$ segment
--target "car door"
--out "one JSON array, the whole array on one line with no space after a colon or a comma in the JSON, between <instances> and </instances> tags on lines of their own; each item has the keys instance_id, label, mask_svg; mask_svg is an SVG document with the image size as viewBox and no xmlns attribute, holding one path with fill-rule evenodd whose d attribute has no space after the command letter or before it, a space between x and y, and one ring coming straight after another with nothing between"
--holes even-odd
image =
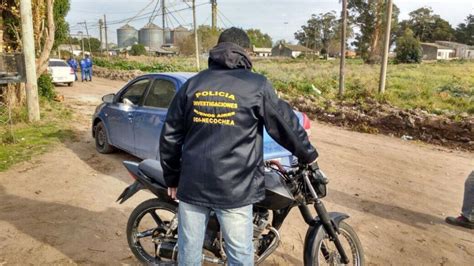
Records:
<instances>
[{"instance_id":1,"label":"car door","mask_svg":"<svg viewBox=\"0 0 474 266\"><path fill-rule=\"evenodd\" d=\"M149 89L142 105L136 110L134 123L135 141L135 147L137 155L141 158L154 159L159 159L159 140L164 121L165 121L168 108L177 90L178 82L170 77L161 76L155 79Z\"/></svg>"},{"instance_id":2,"label":"car door","mask_svg":"<svg viewBox=\"0 0 474 266\"><path fill-rule=\"evenodd\" d=\"M135 155L134 142L134 133L133 129L134 117L137 109L140 105L142 103L143 97L150 83L150 78L143 78L132 82L117 95L115 102L110 105L106 113L109 129L109 137L112 145L129 152Z\"/></svg>"}]
</instances>

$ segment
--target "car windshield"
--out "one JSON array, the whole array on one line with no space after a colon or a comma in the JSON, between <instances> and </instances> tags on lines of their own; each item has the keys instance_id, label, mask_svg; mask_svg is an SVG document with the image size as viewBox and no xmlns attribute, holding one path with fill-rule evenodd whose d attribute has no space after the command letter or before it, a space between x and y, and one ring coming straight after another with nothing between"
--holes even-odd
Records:
<instances>
[{"instance_id":1,"label":"car windshield","mask_svg":"<svg viewBox=\"0 0 474 266\"><path fill-rule=\"evenodd\" d=\"M49 61L49 67L68 67L68 64L66 62L62 61Z\"/></svg>"}]
</instances>

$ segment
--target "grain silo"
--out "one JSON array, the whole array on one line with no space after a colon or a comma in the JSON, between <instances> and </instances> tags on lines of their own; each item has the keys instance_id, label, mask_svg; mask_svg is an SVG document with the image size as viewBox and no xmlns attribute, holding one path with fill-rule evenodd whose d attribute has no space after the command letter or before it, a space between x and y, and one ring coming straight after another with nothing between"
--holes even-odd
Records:
<instances>
[{"instance_id":1,"label":"grain silo","mask_svg":"<svg viewBox=\"0 0 474 266\"><path fill-rule=\"evenodd\" d=\"M170 28L166 27L164 31L165 35L165 42L163 43L168 44L172 44L173 42L173 32Z\"/></svg>"},{"instance_id":2,"label":"grain silo","mask_svg":"<svg viewBox=\"0 0 474 266\"><path fill-rule=\"evenodd\" d=\"M163 30L158 26L157 25L150 22L150 23L146 24L144 27L139 30L139 43L147 47L149 47L150 51L156 51L160 48L163 43Z\"/></svg>"},{"instance_id":3,"label":"grain silo","mask_svg":"<svg viewBox=\"0 0 474 266\"><path fill-rule=\"evenodd\" d=\"M179 26L173 30L171 35L173 44L177 44L179 42L184 40L193 33L186 28L182 26Z\"/></svg>"},{"instance_id":4,"label":"grain silo","mask_svg":"<svg viewBox=\"0 0 474 266\"><path fill-rule=\"evenodd\" d=\"M118 47L122 48L123 47L131 46L138 42L138 30L128 24L126 24L120 28L117 29L117 37Z\"/></svg>"}]
</instances>

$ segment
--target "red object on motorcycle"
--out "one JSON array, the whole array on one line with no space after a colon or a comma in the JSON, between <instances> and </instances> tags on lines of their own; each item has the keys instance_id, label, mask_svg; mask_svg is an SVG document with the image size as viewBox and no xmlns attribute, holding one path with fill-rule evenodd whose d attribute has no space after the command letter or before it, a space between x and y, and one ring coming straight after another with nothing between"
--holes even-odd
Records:
<instances>
[{"instance_id":1,"label":"red object on motorcycle","mask_svg":"<svg viewBox=\"0 0 474 266\"><path fill-rule=\"evenodd\" d=\"M128 172L133 179L136 180L137 180L137 178L132 172L128 171Z\"/></svg>"},{"instance_id":2,"label":"red object on motorcycle","mask_svg":"<svg viewBox=\"0 0 474 266\"><path fill-rule=\"evenodd\" d=\"M309 137L311 134L311 125L310 120L306 114L304 113L302 113L303 117L303 126Z\"/></svg>"}]
</instances>

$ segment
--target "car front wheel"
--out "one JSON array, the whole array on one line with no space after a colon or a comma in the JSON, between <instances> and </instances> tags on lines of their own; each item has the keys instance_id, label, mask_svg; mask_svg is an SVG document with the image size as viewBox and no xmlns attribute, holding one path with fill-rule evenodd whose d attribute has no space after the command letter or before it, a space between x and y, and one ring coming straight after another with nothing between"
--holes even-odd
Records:
<instances>
[{"instance_id":1,"label":"car front wheel","mask_svg":"<svg viewBox=\"0 0 474 266\"><path fill-rule=\"evenodd\" d=\"M115 150L113 146L109 144L109 142L104 124L102 123L104 122L100 122L96 125L95 132L95 142L96 150L100 153L106 154L111 153Z\"/></svg>"}]
</instances>

